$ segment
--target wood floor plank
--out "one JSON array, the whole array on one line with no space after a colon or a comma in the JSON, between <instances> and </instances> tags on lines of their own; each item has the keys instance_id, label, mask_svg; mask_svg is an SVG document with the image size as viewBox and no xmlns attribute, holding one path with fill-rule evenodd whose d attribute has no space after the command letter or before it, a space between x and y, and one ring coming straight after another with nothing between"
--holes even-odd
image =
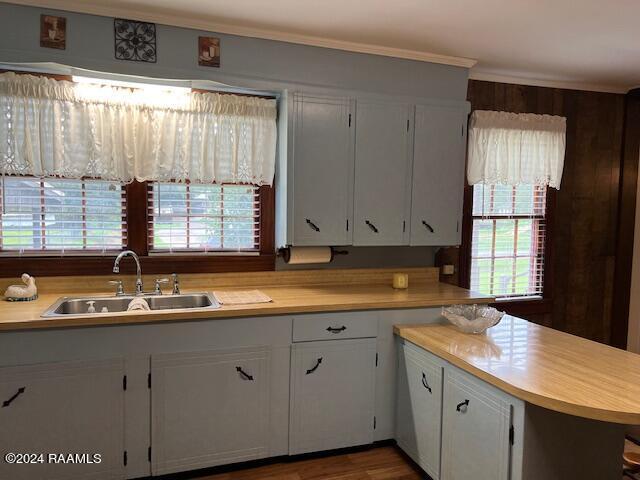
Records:
<instances>
[{"instance_id":1,"label":"wood floor plank","mask_svg":"<svg viewBox=\"0 0 640 480\"><path fill-rule=\"evenodd\" d=\"M259 467L240 469L215 475L195 477L199 480L420 480L426 478L422 472L401 453L397 447L378 447L359 452L293 461L285 461Z\"/></svg>"}]
</instances>

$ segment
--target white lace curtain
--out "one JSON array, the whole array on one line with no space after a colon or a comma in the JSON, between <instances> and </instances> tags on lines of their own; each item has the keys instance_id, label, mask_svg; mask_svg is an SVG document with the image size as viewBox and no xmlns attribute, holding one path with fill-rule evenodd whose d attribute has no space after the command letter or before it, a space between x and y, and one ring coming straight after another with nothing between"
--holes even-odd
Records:
<instances>
[{"instance_id":1,"label":"white lace curtain","mask_svg":"<svg viewBox=\"0 0 640 480\"><path fill-rule=\"evenodd\" d=\"M495 185L518 185L522 184L545 185L559 189L561 181L564 163L566 135L566 118L558 116L514 113L476 110L472 114L470 123L467 177L470 185L478 184Z\"/></svg>"},{"instance_id":2,"label":"white lace curtain","mask_svg":"<svg viewBox=\"0 0 640 480\"><path fill-rule=\"evenodd\" d=\"M11 174L76 178L88 177L127 182L132 180L185 181L200 183L242 183L271 186L274 177L276 142L276 100L244 96L168 91L162 88L138 89L60 81L42 77L6 73L0 75L0 174Z\"/></svg>"}]
</instances>

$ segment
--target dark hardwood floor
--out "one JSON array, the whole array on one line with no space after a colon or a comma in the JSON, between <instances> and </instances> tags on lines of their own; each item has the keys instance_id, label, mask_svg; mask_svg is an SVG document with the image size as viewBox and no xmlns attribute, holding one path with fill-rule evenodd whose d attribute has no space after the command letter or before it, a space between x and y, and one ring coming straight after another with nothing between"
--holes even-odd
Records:
<instances>
[{"instance_id":1,"label":"dark hardwood floor","mask_svg":"<svg viewBox=\"0 0 640 480\"><path fill-rule=\"evenodd\" d=\"M179 479L208 480L429 480L428 476L422 471L395 446L382 446L352 453L347 453L296 460L285 460L275 463L254 467L233 469L223 473L211 474L180 474ZM627 450L640 451L640 447L627 442ZM623 480L634 478L625 476Z\"/></svg>"},{"instance_id":2,"label":"dark hardwood floor","mask_svg":"<svg viewBox=\"0 0 640 480\"><path fill-rule=\"evenodd\" d=\"M278 463L205 476L195 476L191 478L202 480L418 480L429 478L416 467L394 446L372 448L364 451L334 455L330 456L289 461L283 461Z\"/></svg>"}]
</instances>

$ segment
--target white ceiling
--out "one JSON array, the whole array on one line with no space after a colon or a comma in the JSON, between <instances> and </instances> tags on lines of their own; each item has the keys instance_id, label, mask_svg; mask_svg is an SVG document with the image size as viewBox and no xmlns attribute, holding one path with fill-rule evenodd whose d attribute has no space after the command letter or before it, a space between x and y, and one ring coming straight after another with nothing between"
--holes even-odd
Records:
<instances>
[{"instance_id":1,"label":"white ceiling","mask_svg":"<svg viewBox=\"0 0 640 480\"><path fill-rule=\"evenodd\" d=\"M532 84L621 92L640 85L640 0L630 0L322 0L109 0L9 0L14 2L112 16L119 16L236 34L445 63L472 67L472 78Z\"/></svg>"}]
</instances>

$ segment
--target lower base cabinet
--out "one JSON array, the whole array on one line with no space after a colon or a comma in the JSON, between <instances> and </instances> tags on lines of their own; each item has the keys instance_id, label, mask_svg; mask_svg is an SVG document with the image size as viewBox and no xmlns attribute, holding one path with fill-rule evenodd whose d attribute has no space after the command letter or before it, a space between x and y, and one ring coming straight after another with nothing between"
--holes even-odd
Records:
<instances>
[{"instance_id":1,"label":"lower base cabinet","mask_svg":"<svg viewBox=\"0 0 640 480\"><path fill-rule=\"evenodd\" d=\"M439 478L440 474L441 427L442 419L442 402L443 368L442 362L426 352L408 344L403 344L398 350L398 391L396 429L396 440L400 448L406 453L424 470L433 478Z\"/></svg>"},{"instance_id":2,"label":"lower base cabinet","mask_svg":"<svg viewBox=\"0 0 640 480\"><path fill-rule=\"evenodd\" d=\"M124 361L120 359L109 360L83 361L39 364L0 368L0 449L4 455L10 452L20 455L34 454L13 464L0 460L0 479L22 480L45 479L49 480L102 479L121 479L125 477L124 462ZM68 463L70 454L74 454L73 463ZM100 459L95 459L94 454L100 455Z\"/></svg>"},{"instance_id":3,"label":"lower base cabinet","mask_svg":"<svg viewBox=\"0 0 640 480\"><path fill-rule=\"evenodd\" d=\"M442 419L442 480L466 480L471 478L481 480L509 480L511 446L509 433L511 428L511 405L506 395L481 381L453 367L445 367Z\"/></svg>"},{"instance_id":4,"label":"lower base cabinet","mask_svg":"<svg viewBox=\"0 0 640 480\"><path fill-rule=\"evenodd\" d=\"M202 352L153 355L151 360L152 388L152 475L158 475L268 457L269 433L270 349L266 347L248 347Z\"/></svg>"},{"instance_id":5,"label":"lower base cabinet","mask_svg":"<svg viewBox=\"0 0 640 480\"><path fill-rule=\"evenodd\" d=\"M322 341L295 343L292 348L290 431L290 454L298 454L372 443L374 424L376 338L365 339Z\"/></svg>"},{"instance_id":6,"label":"lower base cabinet","mask_svg":"<svg viewBox=\"0 0 640 480\"><path fill-rule=\"evenodd\" d=\"M624 445L624 426L582 418L548 410L522 401L435 356L405 340L398 339L398 373L396 439L399 446L434 480L565 480L571 478L586 480L618 480L622 477L621 458Z\"/></svg>"},{"instance_id":7,"label":"lower base cabinet","mask_svg":"<svg viewBox=\"0 0 640 480\"><path fill-rule=\"evenodd\" d=\"M399 369L398 374L396 438L399 446L434 480L509 480L511 454L510 431L512 423L512 408L511 397L451 365L409 342L398 340Z\"/></svg>"}]
</instances>

